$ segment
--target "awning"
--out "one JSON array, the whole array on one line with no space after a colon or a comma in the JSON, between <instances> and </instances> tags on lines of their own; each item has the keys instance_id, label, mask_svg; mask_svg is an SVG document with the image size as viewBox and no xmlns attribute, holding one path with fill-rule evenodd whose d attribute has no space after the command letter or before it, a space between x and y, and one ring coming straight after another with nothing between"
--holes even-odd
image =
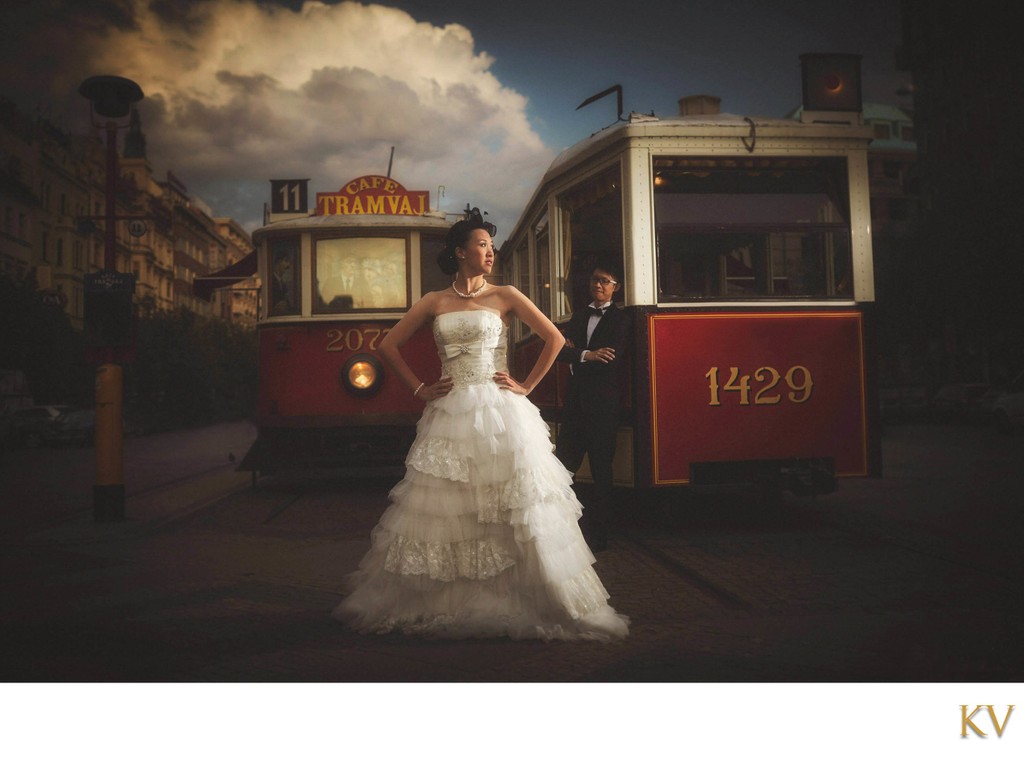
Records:
<instances>
[{"instance_id":1,"label":"awning","mask_svg":"<svg viewBox=\"0 0 1024 760\"><path fill-rule=\"evenodd\" d=\"M194 295L207 301L211 301L213 290L229 287L256 274L257 270L257 254L254 250L243 258L223 269L205 276L195 277L192 288Z\"/></svg>"}]
</instances>

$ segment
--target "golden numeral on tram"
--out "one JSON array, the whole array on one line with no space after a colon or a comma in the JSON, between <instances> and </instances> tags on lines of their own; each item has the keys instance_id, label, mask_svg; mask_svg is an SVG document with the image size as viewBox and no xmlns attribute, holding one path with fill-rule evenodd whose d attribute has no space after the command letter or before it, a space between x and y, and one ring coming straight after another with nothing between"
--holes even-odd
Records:
<instances>
[{"instance_id":1,"label":"golden numeral on tram","mask_svg":"<svg viewBox=\"0 0 1024 760\"><path fill-rule=\"evenodd\" d=\"M750 381L749 375L740 376L738 367L730 367L730 375L729 379L722 388L723 391L735 391L740 393L740 405L749 405Z\"/></svg>"},{"instance_id":2,"label":"golden numeral on tram","mask_svg":"<svg viewBox=\"0 0 1024 760\"><path fill-rule=\"evenodd\" d=\"M739 405L744 406L750 405L751 375L741 374L738 367L730 367L730 377L723 386L719 380L719 367L712 367L704 377L708 380L709 406L720 406L722 392L735 392L739 394ZM786 395L792 403L804 403L810 399L814 384L810 370L802 365L795 365L786 372L784 379L791 391ZM781 394L770 394L784 377L775 369L767 366L759 368L752 375L756 382L764 384L754 392L754 405L774 405L782 402Z\"/></svg>"},{"instance_id":3,"label":"golden numeral on tram","mask_svg":"<svg viewBox=\"0 0 1024 760\"><path fill-rule=\"evenodd\" d=\"M343 335L342 331L335 329L331 329L326 332L329 340L326 349L328 352L343 351L345 347L342 345Z\"/></svg>"},{"instance_id":4,"label":"golden numeral on tram","mask_svg":"<svg viewBox=\"0 0 1024 760\"><path fill-rule=\"evenodd\" d=\"M346 331L345 336L345 347L351 351L357 351L362 348L364 340L362 331L358 329L353 328Z\"/></svg>"},{"instance_id":5,"label":"golden numeral on tram","mask_svg":"<svg viewBox=\"0 0 1024 760\"><path fill-rule=\"evenodd\" d=\"M381 339L389 332L390 328L381 329L377 328L362 329L352 328L347 330L331 329L327 331L328 343L326 348L327 352L359 351L365 346L371 350L376 350Z\"/></svg>"},{"instance_id":6,"label":"golden numeral on tram","mask_svg":"<svg viewBox=\"0 0 1024 760\"><path fill-rule=\"evenodd\" d=\"M713 366L705 376L709 383L710 400L709 403L710 406L720 406L721 402L719 396L718 368Z\"/></svg>"},{"instance_id":7,"label":"golden numeral on tram","mask_svg":"<svg viewBox=\"0 0 1024 760\"><path fill-rule=\"evenodd\" d=\"M812 391L814 385L810 370L805 367L797 364L788 371L785 378L788 386L794 391L788 394L789 399L795 403L804 403L810 398ZM799 383L795 380L795 376L798 371L802 374L803 380ZM797 394L802 394L798 399Z\"/></svg>"},{"instance_id":8,"label":"golden numeral on tram","mask_svg":"<svg viewBox=\"0 0 1024 760\"><path fill-rule=\"evenodd\" d=\"M369 349L376 350L381 339L388 333L389 333L391 328L386 328L382 330L374 328L365 331L367 335L373 334L369 341Z\"/></svg>"},{"instance_id":9,"label":"golden numeral on tram","mask_svg":"<svg viewBox=\"0 0 1024 760\"><path fill-rule=\"evenodd\" d=\"M768 391L773 390L780 380L780 373L773 368L769 367L762 367L754 372L754 378L759 382L764 382L766 373L771 375L771 380L755 394L754 405L772 405L780 403L781 399L781 394L770 395L766 395Z\"/></svg>"}]
</instances>

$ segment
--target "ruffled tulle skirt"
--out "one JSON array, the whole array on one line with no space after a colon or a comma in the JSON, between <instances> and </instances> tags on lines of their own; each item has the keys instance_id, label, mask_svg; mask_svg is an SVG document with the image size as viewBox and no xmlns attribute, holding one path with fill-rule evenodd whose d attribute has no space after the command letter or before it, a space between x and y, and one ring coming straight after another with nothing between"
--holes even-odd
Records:
<instances>
[{"instance_id":1,"label":"ruffled tulle skirt","mask_svg":"<svg viewBox=\"0 0 1024 760\"><path fill-rule=\"evenodd\" d=\"M517 638L610 640L627 636L629 620L607 605L608 595L592 566L595 560L577 527L582 509L571 488L571 477L552 452L547 426L532 403L489 382L461 387L427 405L408 456L406 475L391 491L389 505L371 535L371 548L347 582L348 594L333 614L363 633L401 632L455 638L504 635Z\"/></svg>"}]
</instances>

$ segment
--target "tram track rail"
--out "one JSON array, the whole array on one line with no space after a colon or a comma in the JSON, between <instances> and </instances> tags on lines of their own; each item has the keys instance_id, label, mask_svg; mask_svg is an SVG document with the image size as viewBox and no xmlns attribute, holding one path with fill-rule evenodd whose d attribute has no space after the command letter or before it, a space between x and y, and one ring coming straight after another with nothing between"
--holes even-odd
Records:
<instances>
[{"instance_id":1,"label":"tram track rail","mask_svg":"<svg viewBox=\"0 0 1024 760\"><path fill-rule=\"evenodd\" d=\"M959 556L949 551L945 552L937 550L935 546L936 542L945 542L949 539L931 533L929 539L922 538L922 534L927 533L927 525L922 523L898 522L888 522L888 527L900 527L900 535L895 531L864 525L852 525L830 515L818 517L833 530L839 533L893 547L921 557L941 562L970 571L990 576L1006 582L1016 582L1014 574L1004 568L997 569L982 563ZM974 547L971 541L972 547L980 551L982 547ZM962 542L960 548L967 546Z\"/></svg>"},{"instance_id":2,"label":"tram track rail","mask_svg":"<svg viewBox=\"0 0 1024 760\"><path fill-rule=\"evenodd\" d=\"M879 514L856 503L833 510L798 499L787 499L766 512L735 504L730 512L720 511L713 493L706 502L691 504L693 511L668 512L653 510L637 524L624 525L618 537L621 545L651 560L691 590L725 610L748 612L780 606L813 607L816 603L812 589L843 586L842 577L864 577L865 589L879 583L888 588L902 587L930 597L935 588L946 587L955 595L972 586L996 594L1013 585L1024 565L1013 545L1012 529L1001 540L985 541L985 533L958 531L947 522ZM907 572L906 582L894 580Z\"/></svg>"},{"instance_id":3,"label":"tram track rail","mask_svg":"<svg viewBox=\"0 0 1024 760\"><path fill-rule=\"evenodd\" d=\"M627 534L624 538L643 554L656 561L675 576L703 594L733 610L746 611L752 609L752 605L708 578L704 574L634 534Z\"/></svg>"}]
</instances>

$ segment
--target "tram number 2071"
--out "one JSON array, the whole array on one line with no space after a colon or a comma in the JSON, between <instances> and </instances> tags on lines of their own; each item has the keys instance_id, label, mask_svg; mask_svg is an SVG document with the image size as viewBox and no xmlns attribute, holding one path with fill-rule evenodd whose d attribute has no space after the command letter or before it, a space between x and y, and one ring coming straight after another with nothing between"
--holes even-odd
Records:
<instances>
[{"instance_id":1,"label":"tram number 2071","mask_svg":"<svg viewBox=\"0 0 1024 760\"><path fill-rule=\"evenodd\" d=\"M383 337L389 332L391 328L351 328L346 330L336 329L331 329L327 331L328 342L326 348L327 352L359 351L365 349L376 350Z\"/></svg>"},{"instance_id":2,"label":"tram number 2071","mask_svg":"<svg viewBox=\"0 0 1024 760\"><path fill-rule=\"evenodd\" d=\"M704 377L708 380L709 398L709 406L722 406L722 393L737 393L740 406L757 405L775 405L783 402L783 388L779 388L782 381L789 390L785 393L785 397L790 403L801 404L807 402L811 397L814 385L810 370L801 365L795 365L787 370L784 375L774 368L765 366L758 369L751 374L741 374L738 367L729 367L729 378L724 384L720 384L720 367L711 367ZM752 388L751 377L758 386Z\"/></svg>"}]
</instances>

